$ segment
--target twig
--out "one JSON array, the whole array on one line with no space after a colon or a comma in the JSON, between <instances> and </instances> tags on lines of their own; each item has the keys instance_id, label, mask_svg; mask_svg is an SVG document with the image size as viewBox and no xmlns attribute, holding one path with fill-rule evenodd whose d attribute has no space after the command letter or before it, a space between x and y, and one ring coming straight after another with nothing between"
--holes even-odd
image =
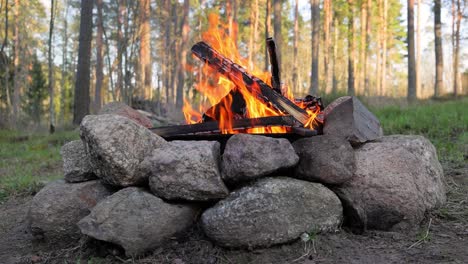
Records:
<instances>
[{"instance_id":1,"label":"twig","mask_svg":"<svg viewBox=\"0 0 468 264\"><path fill-rule=\"evenodd\" d=\"M429 234L432 221L432 218L430 218L426 232L424 236L409 247L407 248L410 249L423 243L423 241L424 241L428 238Z\"/></svg>"}]
</instances>

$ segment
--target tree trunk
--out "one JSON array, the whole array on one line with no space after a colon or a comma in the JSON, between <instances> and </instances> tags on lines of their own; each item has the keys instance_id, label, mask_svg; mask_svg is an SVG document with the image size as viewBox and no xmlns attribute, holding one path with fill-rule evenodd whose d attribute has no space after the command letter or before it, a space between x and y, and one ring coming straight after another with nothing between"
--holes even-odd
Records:
<instances>
[{"instance_id":1,"label":"tree trunk","mask_svg":"<svg viewBox=\"0 0 468 264\"><path fill-rule=\"evenodd\" d=\"M152 99L151 77L152 79L151 58L151 54L150 47L151 49L150 36L150 0L140 0L139 10L140 26L140 49L139 56L140 54L139 77L139 86L138 88L139 92L139 96L146 99Z\"/></svg>"},{"instance_id":2,"label":"tree trunk","mask_svg":"<svg viewBox=\"0 0 468 264\"><path fill-rule=\"evenodd\" d=\"M170 69L169 65L170 57L170 52L168 52L170 49L171 34L170 36L171 28L171 19L170 21L171 15L171 5L170 0L165 0L164 3L165 16L164 49L166 51L164 54L164 63L163 67L164 77L164 83L166 98L166 104L169 105L170 101Z\"/></svg>"},{"instance_id":3,"label":"tree trunk","mask_svg":"<svg viewBox=\"0 0 468 264\"><path fill-rule=\"evenodd\" d=\"M54 89L54 80L53 71L52 48L52 43L54 23L55 1L51 0L50 13L49 39L48 40L48 77L49 99L49 131L51 134L55 132L55 118L54 97L55 94Z\"/></svg>"},{"instance_id":4,"label":"tree trunk","mask_svg":"<svg viewBox=\"0 0 468 264\"><path fill-rule=\"evenodd\" d=\"M332 93L337 93L338 91L338 85L337 70L338 62L337 64L338 58L338 47L339 35L338 24L338 20L336 17L332 20L334 20L334 32L333 51L333 80Z\"/></svg>"},{"instance_id":5,"label":"tree trunk","mask_svg":"<svg viewBox=\"0 0 468 264\"><path fill-rule=\"evenodd\" d=\"M439 97L443 88L443 59L442 38L442 34L441 11L441 0L434 0L434 24L435 46L436 72L435 84L434 91L434 96Z\"/></svg>"},{"instance_id":6,"label":"tree trunk","mask_svg":"<svg viewBox=\"0 0 468 264\"><path fill-rule=\"evenodd\" d=\"M6 104L8 116L10 113L11 101L9 89L10 70L9 72L10 66L10 62L7 58L6 62L4 82L5 91L6 95ZM8 6L8 0L6 0L5 3L5 25L4 38L1 49L0 53L5 55L5 57L9 57L5 54L5 48L7 48L8 42L9 23L8 14L9 9Z\"/></svg>"},{"instance_id":7,"label":"tree trunk","mask_svg":"<svg viewBox=\"0 0 468 264\"><path fill-rule=\"evenodd\" d=\"M454 96L457 96L461 91L461 79L459 67L460 49L460 29L462 17L461 2L461 0L457 0L456 3L456 15L455 22L454 51L454 56L453 63L454 71L453 90Z\"/></svg>"},{"instance_id":8,"label":"tree trunk","mask_svg":"<svg viewBox=\"0 0 468 264\"><path fill-rule=\"evenodd\" d=\"M381 96L385 96L387 92L386 89L386 83L387 53L387 36L388 32L387 28L388 0L383 0L383 18L382 22L383 24L382 39L382 43L381 48L382 46L381 69L381 78L380 82Z\"/></svg>"},{"instance_id":9,"label":"tree trunk","mask_svg":"<svg viewBox=\"0 0 468 264\"><path fill-rule=\"evenodd\" d=\"M299 0L295 0L294 21L294 29L293 50L293 66L292 81L293 89L291 90L296 91L298 88L298 63L297 59L298 53L299 30L299 25L298 21L299 17Z\"/></svg>"},{"instance_id":10,"label":"tree trunk","mask_svg":"<svg viewBox=\"0 0 468 264\"><path fill-rule=\"evenodd\" d=\"M383 0L377 0L378 20L377 43L377 47L375 48L376 52L376 72L375 87L376 91L375 93L380 96L382 96L381 84L382 68L382 46L383 24Z\"/></svg>"},{"instance_id":11,"label":"tree trunk","mask_svg":"<svg viewBox=\"0 0 468 264\"><path fill-rule=\"evenodd\" d=\"M416 58L416 97L420 97L422 93L421 87L422 89L421 82L421 31L421 26L422 28L421 19L421 0L417 0L417 17L416 48L416 53L417 51Z\"/></svg>"},{"instance_id":12,"label":"tree trunk","mask_svg":"<svg viewBox=\"0 0 468 264\"><path fill-rule=\"evenodd\" d=\"M366 23L366 44L365 59L365 64L363 73L365 81L364 82L364 94L367 96L371 95L370 94L370 80L368 75L369 65L370 67L371 53L370 45L371 39L371 33L372 35L371 27L372 5L372 0L367 0L367 9L366 14L367 12Z\"/></svg>"},{"instance_id":13,"label":"tree trunk","mask_svg":"<svg viewBox=\"0 0 468 264\"><path fill-rule=\"evenodd\" d=\"M93 109L96 114L100 110L102 103L101 95L103 79L104 78L103 69L103 15L102 10L103 4L103 0L96 0L97 12L97 22L96 45L96 81L95 88L94 105Z\"/></svg>"},{"instance_id":14,"label":"tree trunk","mask_svg":"<svg viewBox=\"0 0 468 264\"><path fill-rule=\"evenodd\" d=\"M273 0L274 18L273 22L274 32L274 37L276 45L277 54L278 62L281 70L282 68L282 52L281 52L283 42L282 39L282 35L281 31L282 23L281 21L282 17L282 0Z\"/></svg>"},{"instance_id":15,"label":"tree trunk","mask_svg":"<svg viewBox=\"0 0 468 264\"><path fill-rule=\"evenodd\" d=\"M311 0L311 11L312 33L312 55L311 76L311 80L310 95L317 95L319 87L319 52L320 30L320 5L319 7L320 1L318 0Z\"/></svg>"},{"instance_id":16,"label":"tree trunk","mask_svg":"<svg viewBox=\"0 0 468 264\"><path fill-rule=\"evenodd\" d=\"M19 114L20 93L21 87L21 79L20 81L21 76L20 53L21 45L19 25L19 10L21 7L20 0L15 0L14 17L14 61L14 69L15 73L14 78L14 87L12 104L13 110L13 117L12 122L15 127L17 127Z\"/></svg>"},{"instance_id":17,"label":"tree trunk","mask_svg":"<svg viewBox=\"0 0 468 264\"><path fill-rule=\"evenodd\" d=\"M61 95L60 96L61 100L59 121L63 126L65 118L66 102L66 79L69 77L67 72L69 69L67 68L68 62L67 56L68 50L68 20L69 4L68 0L65 3L65 11L63 28L62 39L62 57L61 78L60 91Z\"/></svg>"},{"instance_id":18,"label":"tree trunk","mask_svg":"<svg viewBox=\"0 0 468 264\"><path fill-rule=\"evenodd\" d=\"M331 41L330 33L332 25L332 16L333 12L332 5L332 0L324 0L324 68L326 81L325 82L325 93L328 94L332 92L332 64L330 61L332 48Z\"/></svg>"},{"instance_id":19,"label":"tree trunk","mask_svg":"<svg viewBox=\"0 0 468 264\"><path fill-rule=\"evenodd\" d=\"M270 38L269 31L271 28L271 20L270 16L271 12L271 4L270 0L266 0L265 26L265 38L266 40L269 36ZM264 71L268 71L269 65L269 59L268 50L269 49L265 48L265 64Z\"/></svg>"},{"instance_id":20,"label":"tree trunk","mask_svg":"<svg viewBox=\"0 0 468 264\"><path fill-rule=\"evenodd\" d=\"M348 0L349 9L348 30L349 35L348 38L348 89L347 93L351 96L355 94L355 88L354 65L355 55L354 32L354 7L353 0Z\"/></svg>"},{"instance_id":21,"label":"tree trunk","mask_svg":"<svg viewBox=\"0 0 468 264\"><path fill-rule=\"evenodd\" d=\"M131 102L132 94L129 94L129 91L123 91L123 82L124 81L123 74L123 53L126 48L126 42L124 36L122 27L124 22L125 16L124 18L127 8L125 0L119 0L118 8L117 25L117 80L115 90L115 94L116 100L124 99L127 103L127 104Z\"/></svg>"},{"instance_id":22,"label":"tree trunk","mask_svg":"<svg viewBox=\"0 0 468 264\"><path fill-rule=\"evenodd\" d=\"M415 58L415 54L414 31L414 0L407 0L407 19L408 23L407 28L408 52L408 88L407 97L408 101L412 102L416 100L416 79Z\"/></svg>"},{"instance_id":23,"label":"tree trunk","mask_svg":"<svg viewBox=\"0 0 468 264\"><path fill-rule=\"evenodd\" d=\"M187 53L187 48L189 32L189 12L190 4L189 0L184 0L183 14L180 32L181 33L180 58L178 65L178 78L176 96L176 108L181 109L183 105L183 99L184 97L183 90L185 82L185 69Z\"/></svg>"},{"instance_id":24,"label":"tree trunk","mask_svg":"<svg viewBox=\"0 0 468 264\"><path fill-rule=\"evenodd\" d=\"M356 92L357 94L361 94L363 93L364 83L364 74L366 55L366 29L367 17L367 0L363 0L361 3L361 10L360 27L361 25L360 31L360 35L359 58L359 67L357 79L356 84Z\"/></svg>"},{"instance_id":25,"label":"tree trunk","mask_svg":"<svg viewBox=\"0 0 468 264\"><path fill-rule=\"evenodd\" d=\"M91 53L92 25L92 20L93 0L82 0L81 5L79 42L78 61L75 86L74 103L74 109L73 124L79 125L84 117L89 113L89 108L90 100L89 96L90 86L90 59Z\"/></svg>"}]
</instances>

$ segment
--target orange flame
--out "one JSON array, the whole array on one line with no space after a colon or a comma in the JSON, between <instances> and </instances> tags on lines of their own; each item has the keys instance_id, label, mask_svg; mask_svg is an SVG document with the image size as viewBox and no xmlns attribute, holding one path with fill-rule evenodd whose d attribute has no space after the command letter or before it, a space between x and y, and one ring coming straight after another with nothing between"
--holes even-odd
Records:
<instances>
[{"instance_id":1,"label":"orange flame","mask_svg":"<svg viewBox=\"0 0 468 264\"><path fill-rule=\"evenodd\" d=\"M234 89L241 93L246 103L246 118L254 118L272 116L279 116L284 114L260 101L253 93L260 93L259 87L254 87L254 91L250 91L243 85L237 86L228 79L206 64L204 64L200 71L193 69L194 73L199 75L198 82L193 86L197 91L204 95L208 102L199 104L198 111L186 100L184 100L183 112L187 123L190 124L202 122L203 113L219 122L219 126L221 133L239 133L232 129L232 121L237 117L231 110L231 105L233 101L232 95L229 92ZM208 19L208 30L202 34L202 39L214 49L227 58L247 69L251 73L261 79L266 83L271 86L271 74L260 70L249 64L247 59L240 56L235 40L237 36L231 36L227 33L229 26L220 23L218 15L214 14L209 14ZM285 133L289 130L285 127L277 126L275 127L264 127L247 129L246 133ZM307 110L310 117L305 127L313 128L313 122L319 110L315 112L311 110ZM219 107L217 113L210 107L221 102L226 107ZM285 93L288 98L293 101L293 95L287 88ZM237 32L237 25L233 25L234 29L233 32Z\"/></svg>"}]
</instances>

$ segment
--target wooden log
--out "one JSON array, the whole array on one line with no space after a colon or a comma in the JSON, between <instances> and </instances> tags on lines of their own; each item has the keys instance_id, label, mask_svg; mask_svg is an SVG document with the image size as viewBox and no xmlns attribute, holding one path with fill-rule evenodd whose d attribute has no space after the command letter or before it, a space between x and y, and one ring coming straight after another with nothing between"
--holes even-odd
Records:
<instances>
[{"instance_id":1,"label":"wooden log","mask_svg":"<svg viewBox=\"0 0 468 264\"><path fill-rule=\"evenodd\" d=\"M282 94L281 85L280 73L280 69L278 59L275 41L274 42L273 38L269 37L266 41L270 61L272 78L271 76L271 78L272 88L277 92L281 94Z\"/></svg>"},{"instance_id":2,"label":"wooden log","mask_svg":"<svg viewBox=\"0 0 468 264\"><path fill-rule=\"evenodd\" d=\"M324 113L324 118L323 135L331 135L346 138L353 146L357 146L366 142L371 141L383 136L383 131L379 121L376 116L372 113L355 97L347 96L337 99L325 108Z\"/></svg>"},{"instance_id":3,"label":"wooden log","mask_svg":"<svg viewBox=\"0 0 468 264\"><path fill-rule=\"evenodd\" d=\"M215 121L210 121L201 123L184 125L168 126L164 127L150 128L151 131L156 134L163 137L169 137L178 135L182 135L202 133L213 133L220 132L219 122ZM234 120L233 119L232 130L241 130L251 128L259 127L278 126L282 126L291 127L295 124L294 119L290 116L270 116L272 117L249 118ZM315 132L311 132L307 135L309 135ZM310 131L315 131L313 130L307 129ZM300 132L304 133L303 131Z\"/></svg>"},{"instance_id":4,"label":"wooden log","mask_svg":"<svg viewBox=\"0 0 468 264\"><path fill-rule=\"evenodd\" d=\"M192 47L192 53L201 60L217 71L225 76L239 87L245 86L256 98L265 103L270 103L275 108L285 114L289 114L300 123L304 125L308 122L309 116L305 110L301 108L279 93L275 91L267 84L257 77L250 74L241 66L226 58L207 44L203 42L199 42Z\"/></svg>"}]
</instances>

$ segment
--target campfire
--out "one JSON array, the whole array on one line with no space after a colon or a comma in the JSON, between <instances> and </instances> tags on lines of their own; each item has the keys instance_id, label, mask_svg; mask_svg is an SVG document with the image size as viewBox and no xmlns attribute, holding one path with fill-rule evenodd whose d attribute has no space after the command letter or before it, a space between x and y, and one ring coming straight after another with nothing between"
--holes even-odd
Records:
<instances>
[{"instance_id":1,"label":"campfire","mask_svg":"<svg viewBox=\"0 0 468 264\"><path fill-rule=\"evenodd\" d=\"M154 128L153 132L166 138L174 136L200 134L226 134L247 133L256 134L293 133L305 136L317 135L321 130L323 122L323 106L320 98L311 95L298 99L294 98L287 86L281 84L280 71L275 42L270 37L266 41L271 67L271 73L258 70L241 57L234 40L218 26L218 16L210 15L210 26L208 30L203 36L203 41L195 44L191 50L194 56L204 62L201 72L194 72L200 77L194 88L208 99L209 105L200 104L197 111L186 99L183 109L187 125L173 126Z\"/></svg>"}]
</instances>

